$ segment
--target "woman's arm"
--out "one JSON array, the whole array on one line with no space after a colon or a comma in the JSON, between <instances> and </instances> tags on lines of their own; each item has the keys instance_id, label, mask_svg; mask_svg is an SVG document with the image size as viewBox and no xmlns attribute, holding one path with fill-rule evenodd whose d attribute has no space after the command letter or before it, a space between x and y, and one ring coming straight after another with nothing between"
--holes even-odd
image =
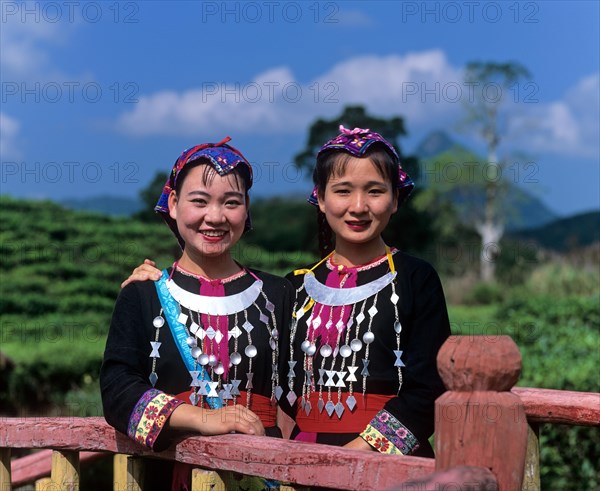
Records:
<instances>
[{"instance_id":1,"label":"woman's arm","mask_svg":"<svg viewBox=\"0 0 600 491\"><path fill-rule=\"evenodd\" d=\"M131 285L122 290L115 305L100 375L100 381L104 414L108 423L137 442L154 449L160 436L161 446L168 440L172 430L193 431L208 435L227 433L234 431L251 434L264 435L264 429L258 417L243 406L227 407L216 410L205 409L190 405L168 393L152 386L149 380L150 370L149 366L150 338L144 327L143 303L148 299L142 299L142 295L152 290Z\"/></svg>"},{"instance_id":2,"label":"woman's arm","mask_svg":"<svg viewBox=\"0 0 600 491\"><path fill-rule=\"evenodd\" d=\"M409 326L405 325L407 343L400 345L404 353L403 360L406 366L402 368L403 385L399 395L389 400L384 407L373 419L361 434L362 439L379 452L413 454L420 445L425 445L434 428L434 402L445 390L437 370L436 357L441 346L451 333L445 300L441 283L437 274L431 266L425 265L412 272L408 280L412 293L412 316ZM365 448L362 443L354 441L347 444L353 448Z\"/></svg>"}]
</instances>

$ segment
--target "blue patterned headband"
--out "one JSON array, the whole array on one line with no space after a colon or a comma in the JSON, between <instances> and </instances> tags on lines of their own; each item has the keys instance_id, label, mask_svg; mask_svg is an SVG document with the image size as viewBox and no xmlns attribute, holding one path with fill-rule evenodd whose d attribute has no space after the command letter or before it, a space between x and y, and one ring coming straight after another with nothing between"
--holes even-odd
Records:
<instances>
[{"instance_id":1,"label":"blue patterned headband","mask_svg":"<svg viewBox=\"0 0 600 491\"><path fill-rule=\"evenodd\" d=\"M154 210L161 215L176 237L183 250L184 242L178 231L176 222L171 217L169 211L168 198L171 193L176 187L178 177L186 165L200 159L204 159L222 176L229 174L239 165L243 165L247 167L249 177L248 190L252 186L253 174L252 167L245 157L235 148L227 144L232 138L228 137L217 143L206 143L194 146L184 151L175 162ZM252 228L250 214L248 211L248 217L245 224L244 233Z\"/></svg>"},{"instance_id":2,"label":"blue patterned headband","mask_svg":"<svg viewBox=\"0 0 600 491\"><path fill-rule=\"evenodd\" d=\"M363 157L369 148L374 144L380 144L390 155L398 165L398 175L397 182L399 193L399 204L402 204L410 194L414 187L414 183L410 177L402 168L399 161L399 157L393 146L379 134L368 129L356 128L350 130L340 125L340 134L334 138L328 141L322 146L317 155L317 161L325 154L332 151L348 153L357 157ZM309 203L318 206L318 192L316 185L308 199Z\"/></svg>"}]
</instances>

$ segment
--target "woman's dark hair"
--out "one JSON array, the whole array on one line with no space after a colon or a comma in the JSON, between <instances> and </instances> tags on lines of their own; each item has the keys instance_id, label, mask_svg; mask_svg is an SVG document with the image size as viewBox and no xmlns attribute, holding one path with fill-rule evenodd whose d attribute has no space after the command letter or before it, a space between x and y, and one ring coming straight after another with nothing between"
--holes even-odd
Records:
<instances>
[{"instance_id":1,"label":"woman's dark hair","mask_svg":"<svg viewBox=\"0 0 600 491\"><path fill-rule=\"evenodd\" d=\"M326 186L332 176L340 176L344 174L347 164L351 158L357 158L347 152L331 150L318 157L313 173L313 182L317 189L318 197L323 198ZM398 160L382 145L375 143L361 158L370 159L374 164L380 175L391 183L392 194L396 195L398 188ZM334 234L324 215L317 206L317 220L319 249L322 259L334 250Z\"/></svg>"},{"instance_id":2,"label":"woman's dark hair","mask_svg":"<svg viewBox=\"0 0 600 491\"><path fill-rule=\"evenodd\" d=\"M209 159L204 158L200 158L186 164L178 174L174 189L179 196L184 181L189 173L192 169L201 165L205 165L202 177L202 181L204 185L209 185L218 173L213 164ZM234 175L237 185L242 187L246 198L248 198L248 190L251 183L249 170L246 165L239 165L226 175Z\"/></svg>"}]
</instances>

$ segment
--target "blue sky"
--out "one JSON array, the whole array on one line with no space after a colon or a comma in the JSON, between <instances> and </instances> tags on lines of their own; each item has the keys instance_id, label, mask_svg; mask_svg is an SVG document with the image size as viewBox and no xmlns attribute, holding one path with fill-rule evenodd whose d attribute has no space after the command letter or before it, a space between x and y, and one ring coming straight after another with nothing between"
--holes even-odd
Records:
<instances>
[{"instance_id":1,"label":"blue sky","mask_svg":"<svg viewBox=\"0 0 600 491\"><path fill-rule=\"evenodd\" d=\"M159 170L168 171L181 150L199 142L220 140L227 134L256 166L255 196L308 192L311 183L292 168L293 156L304 147L308 126L318 117L335 118L346 104L362 104L376 117L403 116L409 134L398 143L409 154L431 130L443 129L462 142L482 151L483 145L474 135L457 131L470 90L463 83L463 69L469 61L519 62L528 68L533 77L518 83L508 94L506 134L498 153L509 158L506 171L512 181L540 197L552 211L562 216L600 208L600 63L599 2L466 2L322 2L300 1L202 2L67 2L1 2L0 193L22 197L59 199L107 194L135 197Z\"/></svg>"}]
</instances>

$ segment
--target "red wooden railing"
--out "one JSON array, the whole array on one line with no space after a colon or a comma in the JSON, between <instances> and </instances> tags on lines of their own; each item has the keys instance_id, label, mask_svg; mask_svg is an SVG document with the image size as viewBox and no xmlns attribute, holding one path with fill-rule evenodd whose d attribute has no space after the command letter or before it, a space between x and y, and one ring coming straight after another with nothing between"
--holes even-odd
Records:
<instances>
[{"instance_id":1,"label":"red wooden railing","mask_svg":"<svg viewBox=\"0 0 600 491\"><path fill-rule=\"evenodd\" d=\"M600 425L600 394L513 387L520 373L520 355L514 342L507 336L495 338L493 344L482 337L466 337L452 336L438 353L438 367L448 390L436 403L436 459L385 455L374 452L361 452L328 446L241 435L227 435L211 437L190 436L158 454L147 450L107 425L102 418L0 418L0 490L23 484L51 474L52 490L65 488L77 489L80 463L109 454L134 456L115 465L115 489L139 489L143 477L136 465L136 457L166 459L187 463L209 470L229 470L307 486L319 486L337 489L373 490L400 489L441 489L450 483L457 490L539 490L539 469L536 433L529 424L544 423L594 426ZM53 449L20 459L9 461L12 448ZM198 471L193 489L200 489L207 477Z\"/></svg>"}]
</instances>

